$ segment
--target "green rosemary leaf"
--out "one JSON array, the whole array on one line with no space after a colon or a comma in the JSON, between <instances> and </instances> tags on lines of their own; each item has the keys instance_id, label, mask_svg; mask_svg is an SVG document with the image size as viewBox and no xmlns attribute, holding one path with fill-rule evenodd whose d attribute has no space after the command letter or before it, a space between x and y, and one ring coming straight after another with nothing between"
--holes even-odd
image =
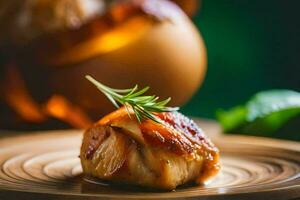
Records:
<instances>
[{"instance_id":1,"label":"green rosemary leaf","mask_svg":"<svg viewBox=\"0 0 300 200\"><path fill-rule=\"evenodd\" d=\"M137 92L130 95L129 97L132 98L137 97L143 94L148 90L149 90L149 87L146 87L141 90Z\"/></svg>"},{"instance_id":2,"label":"green rosemary leaf","mask_svg":"<svg viewBox=\"0 0 300 200\"><path fill-rule=\"evenodd\" d=\"M162 101L156 103L157 106L162 106L163 107L171 101L171 100L170 96L169 98Z\"/></svg>"},{"instance_id":3,"label":"green rosemary leaf","mask_svg":"<svg viewBox=\"0 0 300 200\"><path fill-rule=\"evenodd\" d=\"M115 89L113 90L116 92L120 91L118 92L122 93L129 93L125 96L130 96L132 94L138 89L138 85L135 85L135 87L131 89L122 90L118 89L117 90Z\"/></svg>"},{"instance_id":4,"label":"green rosemary leaf","mask_svg":"<svg viewBox=\"0 0 300 200\"><path fill-rule=\"evenodd\" d=\"M144 94L151 88L147 87L139 90L137 84L135 87L127 89L117 89L111 88L99 82L92 77L88 75L85 77L93 84L112 102L115 107L119 108L119 105L123 105L128 113L129 117L131 117L131 110L132 110L137 120L140 122L144 119L149 119L155 121L153 122L161 123L161 120L154 114L161 112L171 112L175 111L179 109L178 107L167 107L166 105L170 102L171 98L166 99L158 102L159 99L160 98L154 95L150 96L141 96Z\"/></svg>"},{"instance_id":5,"label":"green rosemary leaf","mask_svg":"<svg viewBox=\"0 0 300 200\"><path fill-rule=\"evenodd\" d=\"M119 108L119 106L112 96L111 96L107 94L104 95L112 102L115 107Z\"/></svg>"}]
</instances>

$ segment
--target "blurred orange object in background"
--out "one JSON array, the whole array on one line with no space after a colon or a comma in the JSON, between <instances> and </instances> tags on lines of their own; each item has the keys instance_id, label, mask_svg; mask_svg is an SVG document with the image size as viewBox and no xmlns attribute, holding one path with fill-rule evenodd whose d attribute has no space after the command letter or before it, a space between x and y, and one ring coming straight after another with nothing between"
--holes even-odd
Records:
<instances>
[{"instance_id":1,"label":"blurred orange object in background","mask_svg":"<svg viewBox=\"0 0 300 200\"><path fill-rule=\"evenodd\" d=\"M46 104L49 111L53 111L49 106L54 104L47 103L53 95L58 95L71 105L79 109L81 114L86 115L83 121L88 122L87 117L96 120L113 109L112 104L83 78L87 74L93 75L99 81L116 88L127 88L138 84L142 87L147 86L151 87L150 93L156 94L162 98L172 97L172 105L181 106L189 100L201 84L205 76L207 63L205 46L202 37L187 15L174 3L164 0L97 1L89 0L72 1L66 0L44 1L39 0L14 3L2 3L10 17L8 21L4 21L5 13L0 16L0 23L8 27L0 36L0 49L9 49L3 53L9 59L3 63L14 61L32 99L40 105ZM197 6L197 1L175 1L191 14ZM71 121L57 117L61 120L74 127L79 127ZM11 107L17 113L21 111L15 107ZM53 117L57 114L48 111ZM19 9L10 10L14 6ZM7 64L2 66L10 67Z\"/></svg>"}]
</instances>

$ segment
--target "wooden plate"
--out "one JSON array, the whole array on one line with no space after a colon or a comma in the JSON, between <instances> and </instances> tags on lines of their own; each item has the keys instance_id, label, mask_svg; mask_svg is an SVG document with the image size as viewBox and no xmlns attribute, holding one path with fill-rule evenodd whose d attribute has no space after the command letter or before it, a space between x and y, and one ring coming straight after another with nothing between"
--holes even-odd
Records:
<instances>
[{"instance_id":1,"label":"wooden plate","mask_svg":"<svg viewBox=\"0 0 300 200\"><path fill-rule=\"evenodd\" d=\"M126 187L113 186L97 181L87 181L82 177L80 161L78 157L81 143L82 131L53 131L49 132L36 132L1 138L0 143L0 199L71 199L78 200L89 199L169 199L173 198L198 199L207 199L211 200L220 199L262 199L267 197L272 200L283 199L295 199L300 198L300 143L251 137L233 136L218 136L213 140L221 150L222 169L218 176L205 186L192 185L179 187L175 191L165 192Z\"/></svg>"}]
</instances>

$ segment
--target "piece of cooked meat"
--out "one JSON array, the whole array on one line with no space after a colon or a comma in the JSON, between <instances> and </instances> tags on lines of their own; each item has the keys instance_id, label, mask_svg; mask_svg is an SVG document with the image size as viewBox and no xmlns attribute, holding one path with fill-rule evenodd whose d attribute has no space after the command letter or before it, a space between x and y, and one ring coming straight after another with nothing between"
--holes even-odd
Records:
<instances>
[{"instance_id":1,"label":"piece of cooked meat","mask_svg":"<svg viewBox=\"0 0 300 200\"><path fill-rule=\"evenodd\" d=\"M164 189L173 189L177 186L189 182L203 183L216 174L219 170L219 154L218 150L210 141L193 121L184 116L178 112L169 112L156 114L164 123L159 124L151 120L143 120L140 124L136 119L134 115L130 117L124 108L120 109L104 117L85 132L80 157L84 173L91 176L104 180L121 183L128 183L143 186Z\"/></svg>"}]
</instances>

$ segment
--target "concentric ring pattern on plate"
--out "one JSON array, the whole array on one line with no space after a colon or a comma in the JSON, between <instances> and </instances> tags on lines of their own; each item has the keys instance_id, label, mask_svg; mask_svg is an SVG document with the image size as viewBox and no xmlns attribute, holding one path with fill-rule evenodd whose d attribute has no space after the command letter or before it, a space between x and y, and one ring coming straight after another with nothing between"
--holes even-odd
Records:
<instances>
[{"instance_id":1,"label":"concentric ring pattern on plate","mask_svg":"<svg viewBox=\"0 0 300 200\"><path fill-rule=\"evenodd\" d=\"M274 140L262 139L247 137L224 137L214 140L221 151L222 170L215 179L203 186L183 186L171 192L153 191L136 188L125 188L114 186L108 186L104 184L96 184L85 181L81 175L82 172L79 157L79 148L81 144L81 131L58 131L51 132L30 134L13 137L3 138L0 141L0 199L13 195L15 196L20 194L20 198L33 195L41 199L51 199L51 195L58 197L67 197L70 199L85 199L89 198L98 199L114 198L118 199L133 198L140 199L155 198L160 199L167 198L194 198L201 197L205 199L222 199L229 196L233 199L238 199L242 197L252 198L258 198L259 196L268 195L274 199L281 197L295 198L300 197L300 147L297 143L283 142Z\"/></svg>"}]
</instances>

